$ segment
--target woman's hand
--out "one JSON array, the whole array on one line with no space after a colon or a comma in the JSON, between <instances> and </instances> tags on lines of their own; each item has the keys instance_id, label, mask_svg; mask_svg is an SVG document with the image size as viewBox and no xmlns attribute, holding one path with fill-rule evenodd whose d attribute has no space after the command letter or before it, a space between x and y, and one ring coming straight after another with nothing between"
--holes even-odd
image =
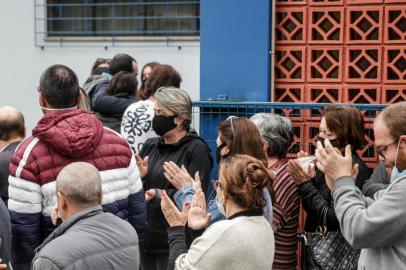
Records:
<instances>
[{"instance_id":1,"label":"woman's hand","mask_svg":"<svg viewBox=\"0 0 406 270\"><path fill-rule=\"evenodd\" d=\"M7 265L5 264L0 264L0 270L7 269Z\"/></svg>"},{"instance_id":2,"label":"woman's hand","mask_svg":"<svg viewBox=\"0 0 406 270\"><path fill-rule=\"evenodd\" d=\"M164 170L164 174L166 178L175 188L180 189L185 186L190 185L192 185L195 191L200 188L201 188L201 184L199 172L197 171L195 174L195 179L192 178L189 174L183 164L181 168L180 169L178 165L177 164L171 161L169 162L165 162L163 166Z\"/></svg>"},{"instance_id":3,"label":"woman's hand","mask_svg":"<svg viewBox=\"0 0 406 270\"><path fill-rule=\"evenodd\" d=\"M306 170L302 168L302 167L298 162L297 160L289 160L288 163L288 170L290 175L294 181L297 185L300 185L311 180L316 175L315 171L314 164L310 164L310 165L306 167Z\"/></svg>"},{"instance_id":4,"label":"woman's hand","mask_svg":"<svg viewBox=\"0 0 406 270\"><path fill-rule=\"evenodd\" d=\"M143 178L145 177L148 171L148 164L149 156L146 156L143 160L140 155L135 155L136 161L137 166L140 174L140 177Z\"/></svg>"},{"instance_id":5,"label":"woman's hand","mask_svg":"<svg viewBox=\"0 0 406 270\"><path fill-rule=\"evenodd\" d=\"M211 219L211 214L207 213L205 196L202 190L199 188L194 196L192 206L188 214L188 227L189 227L194 230L200 230L206 227L209 223Z\"/></svg>"},{"instance_id":6,"label":"woman's hand","mask_svg":"<svg viewBox=\"0 0 406 270\"><path fill-rule=\"evenodd\" d=\"M170 227L181 226L185 226L187 222L188 218L188 214L190 206L190 205L189 201L184 203L182 212L181 213L172 201L168 196L164 190L162 192L161 208L165 218L168 223Z\"/></svg>"},{"instance_id":7,"label":"woman's hand","mask_svg":"<svg viewBox=\"0 0 406 270\"><path fill-rule=\"evenodd\" d=\"M302 150L298 152L297 155L297 159L307 157L309 157L309 154L306 152Z\"/></svg>"},{"instance_id":8,"label":"woman's hand","mask_svg":"<svg viewBox=\"0 0 406 270\"><path fill-rule=\"evenodd\" d=\"M145 200L148 204L149 203L156 197L157 190L155 189L149 189L145 194Z\"/></svg>"}]
</instances>

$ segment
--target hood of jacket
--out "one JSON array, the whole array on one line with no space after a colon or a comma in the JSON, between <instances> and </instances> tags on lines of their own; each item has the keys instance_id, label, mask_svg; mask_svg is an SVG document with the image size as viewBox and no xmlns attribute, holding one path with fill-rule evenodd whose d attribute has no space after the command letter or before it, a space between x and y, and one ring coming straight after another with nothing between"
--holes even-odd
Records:
<instances>
[{"instance_id":1,"label":"hood of jacket","mask_svg":"<svg viewBox=\"0 0 406 270\"><path fill-rule=\"evenodd\" d=\"M176 149L177 149L183 145L184 144L190 142L188 141L196 140L196 139L201 141L208 147L209 151L210 149L207 143L204 139L200 137L194 129L191 129L186 135L186 136L180 139L177 143L171 144L166 144L163 137L158 137L156 138L157 142L159 148Z\"/></svg>"},{"instance_id":2,"label":"hood of jacket","mask_svg":"<svg viewBox=\"0 0 406 270\"><path fill-rule=\"evenodd\" d=\"M87 155L93 152L99 143L103 133L103 125L92 113L77 109L71 109L69 110L47 112L37 125L32 132L33 136L34 136L51 147L56 152L63 156L76 159Z\"/></svg>"}]
</instances>

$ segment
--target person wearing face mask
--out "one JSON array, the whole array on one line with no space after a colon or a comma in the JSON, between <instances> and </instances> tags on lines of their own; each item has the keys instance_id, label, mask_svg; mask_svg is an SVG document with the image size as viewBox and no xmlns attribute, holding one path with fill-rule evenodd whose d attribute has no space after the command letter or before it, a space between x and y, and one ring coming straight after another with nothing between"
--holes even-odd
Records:
<instances>
[{"instance_id":1,"label":"person wearing face mask","mask_svg":"<svg viewBox=\"0 0 406 270\"><path fill-rule=\"evenodd\" d=\"M218 136L216 142L217 146L216 153L216 161L218 165L222 159L234 156L238 154L244 154L249 155L258 159L265 163L267 162L265 153L263 149L262 139L258 129L252 121L244 117L230 116L219 124L218 129ZM190 175L185 172L175 164L171 163L167 163L164 167L167 176L167 180L178 189L174 196L176 204L181 210L184 202L191 201L198 185L198 181L194 181ZM225 218L224 212L222 212L212 195L215 195L214 190L207 196L209 201L208 206L208 211L212 214L211 223L214 223ZM262 213L272 225L273 213L272 201L273 193L272 185L263 190L266 203Z\"/></svg>"},{"instance_id":2,"label":"person wearing face mask","mask_svg":"<svg viewBox=\"0 0 406 270\"><path fill-rule=\"evenodd\" d=\"M163 269L167 268L169 249L167 231L167 224L162 213L160 203L163 189L171 199L177 190L165 178L163 165L167 162L173 162L179 166L183 165L189 174L194 175L198 172L201 180L201 187L205 193L207 191L208 181L212 166L212 162L209 149L205 141L201 138L190 128L192 116L192 103L188 94L184 91L180 89L172 87L161 87L154 94L155 100L154 110L156 111L152 121L152 127L159 137L151 138L145 142L140 152L136 157L146 194L147 208L147 226L144 243L141 243L141 267L146 270Z\"/></svg>"},{"instance_id":3,"label":"person wearing face mask","mask_svg":"<svg viewBox=\"0 0 406 270\"><path fill-rule=\"evenodd\" d=\"M180 75L171 65L156 65L148 76L149 76L144 85L142 92L138 91L138 94L143 100L133 103L125 110L121 124L121 134L127 141L134 154L138 154L146 140L158 136L152 126L152 121L154 117L154 113L155 99L154 95L157 90L162 87L174 87L179 88L182 80Z\"/></svg>"},{"instance_id":4,"label":"person wearing face mask","mask_svg":"<svg viewBox=\"0 0 406 270\"><path fill-rule=\"evenodd\" d=\"M319 129L319 135L318 140L323 146L325 140L328 139L332 145L342 152L347 144L351 145L352 151L353 162L356 166L358 173L355 182L358 188L362 189L363 184L370 176L370 172L366 165L358 155L356 151L362 147L365 141L364 122L361 112L357 108L346 106L339 106L329 105L324 110ZM317 169L314 171L310 170L306 172L301 167L296 161L292 160L289 163L291 175L299 187L299 194L302 200L304 208L307 214L304 231L311 232L315 232L321 223L325 214L326 217L326 224L329 231L336 231L340 230L338 221L334 209L333 199L325 181L325 176L323 172Z\"/></svg>"},{"instance_id":5,"label":"person wearing face mask","mask_svg":"<svg viewBox=\"0 0 406 270\"><path fill-rule=\"evenodd\" d=\"M265 200L262 189L271 185L272 178L263 162L247 155L236 155L223 159L220 163L219 179L214 185L217 192L217 199L218 209L225 214L226 219L218 222L207 228L201 236L195 239L187 251L186 244L185 229L186 225L194 230L203 230L208 224L210 217L207 213L204 196L199 188L195 194L192 205L186 202L181 213L174 204L164 196L162 203L162 210L169 225L168 231L170 247L169 270L199 269L247 270L245 269L268 270L272 268L275 246L274 236L272 227L263 215L262 208L265 204Z\"/></svg>"},{"instance_id":6,"label":"person wearing face mask","mask_svg":"<svg viewBox=\"0 0 406 270\"><path fill-rule=\"evenodd\" d=\"M344 238L353 246L362 249L360 258L358 262L358 269L378 270L383 269L405 269L406 259L406 211L406 102L401 102L391 105L384 109L375 120L373 125L374 135L374 142L380 159L387 168L392 168L389 186L384 190L376 192L373 199L364 196L358 187L354 184L354 180L351 175L352 159L350 146L346 147L345 155L336 152L327 143L326 148L319 144L317 148L316 156L318 160L317 167L325 172L327 183L333 195L335 209Z\"/></svg>"}]
</instances>

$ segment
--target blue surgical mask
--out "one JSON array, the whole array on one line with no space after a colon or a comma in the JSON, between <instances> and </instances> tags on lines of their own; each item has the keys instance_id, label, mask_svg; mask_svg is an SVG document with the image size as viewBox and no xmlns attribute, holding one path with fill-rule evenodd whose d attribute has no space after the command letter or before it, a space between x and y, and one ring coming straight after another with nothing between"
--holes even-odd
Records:
<instances>
[{"instance_id":1,"label":"blue surgical mask","mask_svg":"<svg viewBox=\"0 0 406 270\"><path fill-rule=\"evenodd\" d=\"M390 181L391 183L396 181L400 179L401 178L406 177L406 170L404 170L401 172L400 173L396 166L397 164L398 153L400 144L401 141L399 140L396 154L395 163L395 164L392 170L391 175Z\"/></svg>"},{"instance_id":2,"label":"blue surgical mask","mask_svg":"<svg viewBox=\"0 0 406 270\"><path fill-rule=\"evenodd\" d=\"M217 208L220 214L223 214L221 215L226 216L225 209L223 203L220 202L218 195L218 193L217 193L215 201L216 201Z\"/></svg>"}]
</instances>

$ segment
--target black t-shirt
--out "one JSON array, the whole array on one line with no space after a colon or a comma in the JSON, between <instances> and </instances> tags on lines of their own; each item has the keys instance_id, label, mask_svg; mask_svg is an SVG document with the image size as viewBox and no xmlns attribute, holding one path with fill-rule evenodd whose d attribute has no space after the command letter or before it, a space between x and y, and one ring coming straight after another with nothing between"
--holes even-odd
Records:
<instances>
[{"instance_id":1,"label":"black t-shirt","mask_svg":"<svg viewBox=\"0 0 406 270\"><path fill-rule=\"evenodd\" d=\"M203 139L201 139L195 132L190 132L178 142L174 144L166 144L162 137L148 139L140 152L141 157L149 156L147 175L143 179L144 190L155 189L165 189L167 193L172 199L176 190L165 177L163 166L164 162L172 161L179 166L184 165L191 176L194 177L196 171L199 171L202 185L202 190L206 193L212 166L212 161L209 148ZM160 204L160 200L156 198L147 205L147 227L143 247L145 252L167 254L169 251L167 231L168 225L161 210Z\"/></svg>"}]
</instances>

